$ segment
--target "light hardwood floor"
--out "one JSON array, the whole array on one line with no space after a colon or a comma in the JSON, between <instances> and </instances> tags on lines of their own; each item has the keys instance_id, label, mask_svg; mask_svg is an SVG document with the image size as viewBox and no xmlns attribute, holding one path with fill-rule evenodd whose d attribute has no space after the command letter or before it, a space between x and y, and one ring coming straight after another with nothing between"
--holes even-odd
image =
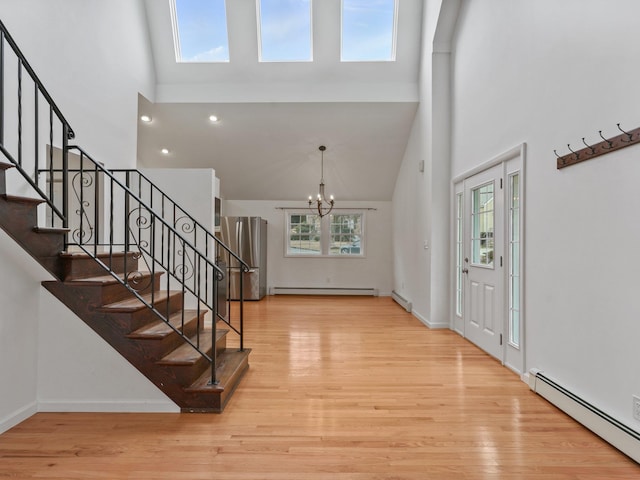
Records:
<instances>
[{"instance_id":1,"label":"light hardwood floor","mask_svg":"<svg viewBox=\"0 0 640 480\"><path fill-rule=\"evenodd\" d=\"M274 480L331 479L541 479L640 479L640 466L531 392L514 374L455 333L447 330L430 330L388 298L278 296L247 304L246 345L252 348L251 367L223 414L37 414L0 437L0 478L173 480L180 479L270 479Z\"/></svg>"}]
</instances>

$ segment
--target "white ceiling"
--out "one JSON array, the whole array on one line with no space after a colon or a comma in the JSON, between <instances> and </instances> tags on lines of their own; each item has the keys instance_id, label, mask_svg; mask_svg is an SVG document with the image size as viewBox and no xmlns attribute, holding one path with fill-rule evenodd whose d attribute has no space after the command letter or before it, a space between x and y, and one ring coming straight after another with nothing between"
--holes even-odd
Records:
<instances>
[{"instance_id":1,"label":"white ceiling","mask_svg":"<svg viewBox=\"0 0 640 480\"><path fill-rule=\"evenodd\" d=\"M169 0L145 0L157 82L156 96L152 101L140 98L140 112L150 114L153 120L149 125L139 121L138 158L140 167L214 168L221 184L223 198L240 200L300 200L316 194L320 176L320 145L325 145L325 180L328 194L333 193L337 200L390 200L417 107L422 7L422 0L400 0L396 62L371 62L343 63L339 62L340 26L340 0L313 0L314 61L302 63L258 63L257 58L257 32L254 0L226 0L231 62L219 64L179 64L175 62ZM221 120L213 125L207 118L213 113ZM170 150L169 156L159 153L164 146Z\"/></svg>"}]
</instances>

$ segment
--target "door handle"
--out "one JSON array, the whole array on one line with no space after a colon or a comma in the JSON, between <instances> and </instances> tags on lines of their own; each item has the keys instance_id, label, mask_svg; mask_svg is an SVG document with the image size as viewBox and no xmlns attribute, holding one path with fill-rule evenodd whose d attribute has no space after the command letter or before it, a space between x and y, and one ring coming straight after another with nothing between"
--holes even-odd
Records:
<instances>
[{"instance_id":1,"label":"door handle","mask_svg":"<svg viewBox=\"0 0 640 480\"><path fill-rule=\"evenodd\" d=\"M461 273L468 274L469 270L466 268L464 268L461 270L463 272Z\"/></svg>"}]
</instances>

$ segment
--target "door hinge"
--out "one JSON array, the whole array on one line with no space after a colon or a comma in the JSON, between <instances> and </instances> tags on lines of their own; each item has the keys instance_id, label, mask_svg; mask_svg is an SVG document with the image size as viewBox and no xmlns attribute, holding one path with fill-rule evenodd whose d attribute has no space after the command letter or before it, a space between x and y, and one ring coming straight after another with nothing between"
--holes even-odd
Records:
<instances>
[{"instance_id":1,"label":"door hinge","mask_svg":"<svg viewBox=\"0 0 640 480\"><path fill-rule=\"evenodd\" d=\"M500 346L504 345L503 344L503 336L504 335L500 334Z\"/></svg>"},{"instance_id":2,"label":"door hinge","mask_svg":"<svg viewBox=\"0 0 640 480\"><path fill-rule=\"evenodd\" d=\"M503 189L503 180L501 177L500 182L500 189Z\"/></svg>"},{"instance_id":3,"label":"door hinge","mask_svg":"<svg viewBox=\"0 0 640 480\"><path fill-rule=\"evenodd\" d=\"M500 267L504 266L503 265L503 258L504 257L500 256Z\"/></svg>"}]
</instances>

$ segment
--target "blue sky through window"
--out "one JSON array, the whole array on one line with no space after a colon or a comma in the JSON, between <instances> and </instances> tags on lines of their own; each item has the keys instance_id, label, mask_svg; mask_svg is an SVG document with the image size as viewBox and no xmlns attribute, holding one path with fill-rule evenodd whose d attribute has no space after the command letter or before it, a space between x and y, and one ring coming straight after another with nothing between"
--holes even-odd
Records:
<instances>
[{"instance_id":1,"label":"blue sky through window","mask_svg":"<svg viewBox=\"0 0 640 480\"><path fill-rule=\"evenodd\" d=\"M394 36L395 16L395 0L343 0L342 7L342 49L341 60L346 61L390 61L395 60Z\"/></svg>"},{"instance_id":2,"label":"blue sky through window","mask_svg":"<svg viewBox=\"0 0 640 480\"><path fill-rule=\"evenodd\" d=\"M311 0L259 0L260 26L260 60L268 62L275 61L312 61L311 32Z\"/></svg>"},{"instance_id":3,"label":"blue sky through window","mask_svg":"<svg viewBox=\"0 0 640 480\"><path fill-rule=\"evenodd\" d=\"M177 60L181 62L229 62L229 54L225 4L224 0L175 0L176 10L176 26L179 39L179 50L177 47Z\"/></svg>"}]
</instances>

